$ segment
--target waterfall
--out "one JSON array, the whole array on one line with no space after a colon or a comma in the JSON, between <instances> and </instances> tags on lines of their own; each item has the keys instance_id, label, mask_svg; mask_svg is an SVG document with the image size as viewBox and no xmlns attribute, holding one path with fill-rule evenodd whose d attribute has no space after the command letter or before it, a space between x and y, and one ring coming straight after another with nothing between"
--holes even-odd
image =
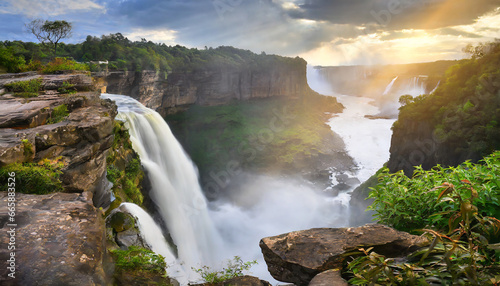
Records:
<instances>
[{"instance_id":1,"label":"waterfall","mask_svg":"<svg viewBox=\"0 0 500 286\"><path fill-rule=\"evenodd\" d=\"M407 84L400 89L397 93L398 96L405 95L410 95L414 97L418 96L422 94L426 94L426 86L425 81L421 80L420 76L416 77L414 77L408 80Z\"/></svg>"},{"instance_id":2,"label":"waterfall","mask_svg":"<svg viewBox=\"0 0 500 286\"><path fill-rule=\"evenodd\" d=\"M440 81L439 80L436 86L429 94L431 94L435 92L439 86L440 85Z\"/></svg>"},{"instance_id":3,"label":"waterfall","mask_svg":"<svg viewBox=\"0 0 500 286\"><path fill-rule=\"evenodd\" d=\"M156 205L160 214L165 222L172 238L178 249L178 259L189 268L203 265L213 265L220 243L220 238L208 214L207 202L201 190L198 180L198 173L196 168L172 133L164 120L157 112L145 107L139 102L127 96L108 94L102 94L102 97L115 101L118 107L117 119L125 121L125 125L129 131L133 147L138 154L151 182L150 196Z\"/></svg>"},{"instance_id":4,"label":"waterfall","mask_svg":"<svg viewBox=\"0 0 500 286\"><path fill-rule=\"evenodd\" d=\"M146 244L148 244L152 251L165 257L165 261L167 264L167 272L170 277L174 278L181 283L187 284L187 279L186 274L180 265L175 256L173 251L163 235L161 229L149 214L136 204L130 203L122 203L119 208L121 210L128 213L136 218L136 223L139 229L142 238Z\"/></svg>"},{"instance_id":5,"label":"waterfall","mask_svg":"<svg viewBox=\"0 0 500 286\"><path fill-rule=\"evenodd\" d=\"M398 76L396 76L388 85L385 89L385 91L384 91L383 95L387 95L391 90L395 82L398 78Z\"/></svg>"},{"instance_id":6,"label":"waterfall","mask_svg":"<svg viewBox=\"0 0 500 286\"><path fill-rule=\"evenodd\" d=\"M329 95L333 93L333 91L331 85L325 80L323 78L319 71L320 67L314 67L310 65L307 65L307 67L308 83L310 87L314 86L314 91L324 95Z\"/></svg>"}]
</instances>

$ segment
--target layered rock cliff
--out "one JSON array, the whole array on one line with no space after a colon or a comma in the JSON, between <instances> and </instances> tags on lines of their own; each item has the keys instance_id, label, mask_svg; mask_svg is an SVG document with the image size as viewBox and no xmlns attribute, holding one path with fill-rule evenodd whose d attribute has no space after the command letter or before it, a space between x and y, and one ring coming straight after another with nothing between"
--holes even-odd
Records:
<instances>
[{"instance_id":1,"label":"layered rock cliff","mask_svg":"<svg viewBox=\"0 0 500 286\"><path fill-rule=\"evenodd\" d=\"M135 98L148 107L154 109L163 115L175 112L180 108L193 104L204 105L218 105L228 103L234 100L244 100L277 96L298 97L311 93L312 91L307 84L306 75L306 62L302 59L296 58L286 62L277 61L264 67L234 66L228 66L216 68L201 68L190 71L175 71L169 74L152 71L132 72L119 71L101 75L96 75L97 86L109 93L124 94Z\"/></svg>"}]
</instances>

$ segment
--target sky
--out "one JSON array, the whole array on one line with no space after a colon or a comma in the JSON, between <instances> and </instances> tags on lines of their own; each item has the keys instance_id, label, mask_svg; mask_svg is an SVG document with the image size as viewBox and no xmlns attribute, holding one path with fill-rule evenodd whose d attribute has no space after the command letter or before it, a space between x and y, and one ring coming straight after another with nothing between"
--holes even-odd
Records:
<instances>
[{"instance_id":1,"label":"sky","mask_svg":"<svg viewBox=\"0 0 500 286\"><path fill-rule=\"evenodd\" d=\"M70 43L83 42L87 35L97 36L119 32L132 40L146 39L158 43L199 48L229 45L259 53L263 51L269 54L304 57L311 65L391 64L434 61L444 59L458 59L466 56L461 50L469 43L474 44L491 41L500 36L500 0L255 0L1 0L0 8L0 40L37 41L34 37L25 31L24 25L33 19L56 20L65 20L72 23L74 28L72 37L63 41Z\"/></svg>"}]
</instances>

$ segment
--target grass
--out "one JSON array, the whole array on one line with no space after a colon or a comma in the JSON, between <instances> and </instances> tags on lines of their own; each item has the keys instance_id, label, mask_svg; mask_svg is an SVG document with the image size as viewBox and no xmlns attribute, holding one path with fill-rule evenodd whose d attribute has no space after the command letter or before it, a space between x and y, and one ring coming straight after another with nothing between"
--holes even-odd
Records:
<instances>
[{"instance_id":1,"label":"grass","mask_svg":"<svg viewBox=\"0 0 500 286\"><path fill-rule=\"evenodd\" d=\"M53 160L44 159L38 163L16 163L0 168L0 181L7 182L7 179L10 173L14 172L16 180L16 191L20 193L32 194L36 194L40 195L63 191L62 183L59 178L62 173L61 169L64 167L64 163L59 162L59 159Z\"/></svg>"},{"instance_id":2,"label":"grass","mask_svg":"<svg viewBox=\"0 0 500 286\"><path fill-rule=\"evenodd\" d=\"M42 80L40 79L34 79L30 80L24 81L19 81L7 84L5 84L5 88L9 91L14 92L14 96L18 97L27 98L36 97L38 96L42 86Z\"/></svg>"}]
</instances>

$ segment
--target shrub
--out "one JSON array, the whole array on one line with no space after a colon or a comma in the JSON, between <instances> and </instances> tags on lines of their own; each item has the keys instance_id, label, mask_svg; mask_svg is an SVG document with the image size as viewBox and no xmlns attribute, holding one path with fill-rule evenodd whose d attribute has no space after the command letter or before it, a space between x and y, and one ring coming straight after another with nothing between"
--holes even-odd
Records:
<instances>
[{"instance_id":1,"label":"shrub","mask_svg":"<svg viewBox=\"0 0 500 286\"><path fill-rule=\"evenodd\" d=\"M500 217L500 180L498 174L500 174L500 150L483 159L480 165L466 162L456 167L445 168L439 165L428 171L424 171L421 167L417 167L413 178L408 178L401 172L390 174L388 169L384 168L378 175L379 183L371 192L369 197L374 199L374 203L368 208L375 211L375 215L379 222L404 231L411 231L428 227L442 231L448 227L448 220L446 214L459 210L461 204L455 200L438 200L439 192L436 188L445 183L452 185L461 196L472 197L471 188L477 191L476 203L482 216Z\"/></svg>"},{"instance_id":2,"label":"shrub","mask_svg":"<svg viewBox=\"0 0 500 286\"><path fill-rule=\"evenodd\" d=\"M72 60L65 58L55 58L54 60L48 63L42 68L41 72L45 74L52 74L58 71L67 70L73 70L88 71L89 69L87 65L85 64L78 63Z\"/></svg>"},{"instance_id":3,"label":"shrub","mask_svg":"<svg viewBox=\"0 0 500 286\"><path fill-rule=\"evenodd\" d=\"M213 285L235 277L244 276L243 271L249 270L254 264L257 264L257 261L243 262L239 256L235 256L233 260L229 260L227 267L219 271L213 270L209 266L204 266L199 269L191 268L195 271L201 275L202 279L209 285Z\"/></svg>"},{"instance_id":4,"label":"shrub","mask_svg":"<svg viewBox=\"0 0 500 286\"><path fill-rule=\"evenodd\" d=\"M63 104L54 108L51 113L50 117L47 121L47 124L54 124L63 121L69 114L67 107L65 104Z\"/></svg>"},{"instance_id":5,"label":"shrub","mask_svg":"<svg viewBox=\"0 0 500 286\"><path fill-rule=\"evenodd\" d=\"M65 166L58 160L51 161L46 158L38 163L16 163L0 168L0 181L7 183L8 173L13 172L15 173L16 183L16 191L21 193L36 194L45 194L63 191L62 183L59 178L62 173L61 169Z\"/></svg>"},{"instance_id":6,"label":"shrub","mask_svg":"<svg viewBox=\"0 0 500 286\"><path fill-rule=\"evenodd\" d=\"M63 82L63 84L59 89L58 87L58 92L62 94L75 94L76 92L75 85L67 82Z\"/></svg>"},{"instance_id":7,"label":"shrub","mask_svg":"<svg viewBox=\"0 0 500 286\"><path fill-rule=\"evenodd\" d=\"M12 92L14 92L14 96L28 98L33 97L37 97L42 86L42 79L34 79L30 80L24 81L19 81L7 84L5 84L6 89Z\"/></svg>"},{"instance_id":8,"label":"shrub","mask_svg":"<svg viewBox=\"0 0 500 286\"><path fill-rule=\"evenodd\" d=\"M477 206L479 202L479 193L468 180L461 180L467 187L457 187L447 182L433 189L440 191L437 200L449 204L458 204L458 209L446 213L449 228L447 234L430 229L424 230L432 243L428 246L413 253L402 263L375 253L369 250L359 249L364 255L350 262L348 266L351 275L350 284L359 285L371 284L398 285L439 285L497 285L500 281L500 248L498 243L500 236L500 220L494 217L485 216ZM463 189L470 191L464 194Z\"/></svg>"},{"instance_id":9,"label":"shrub","mask_svg":"<svg viewBox=\"0 0 500 286\"><path fill-rule=\"evenodd\" d=\"M166 275L166 263L163 256L157 254L150 250L136 246L132 246L125 250L118 249L110 251L114 259L116 267L118 271L134 271L152 273Z\"/></svg>"}]
</instances>

